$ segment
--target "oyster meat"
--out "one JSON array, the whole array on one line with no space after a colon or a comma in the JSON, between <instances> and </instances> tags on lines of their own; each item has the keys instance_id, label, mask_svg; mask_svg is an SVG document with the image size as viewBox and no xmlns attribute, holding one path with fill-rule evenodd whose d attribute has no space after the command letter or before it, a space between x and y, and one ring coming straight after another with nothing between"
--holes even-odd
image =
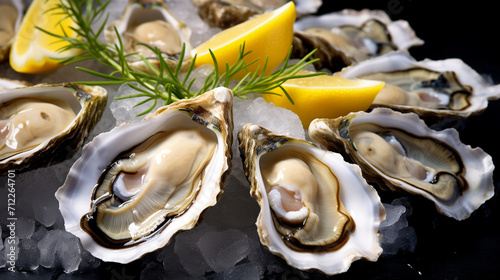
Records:
<instances>
[{"instance_id":1,"label":"oyster meat","mask_svg":"<svg viewBox=\"0 0 500 280\"><path fill-rule=\"evenodd\" d=\"M405 52L394 52L386 55L361 62L346 68L335 74L345 78L355 78L385 81L386 85L375 98L372 107L386 107L403 112L412 112L417 114L423 119L430 124L436 123L449 118L464 118L482 112L487 106L489 100L497 100L500 96L500 85L493 85L489 83L479 74L459 59L433 60L428 59L417 61Z\"/></svg>"},{"instance_id":2,"label":"oyster meat","mask_svg":"<svg viewBox=\"0 0 500 280\"><path fill-rule=\"evenodd\" d=\"M105 89L101 87L91 87L72 84L59 84L55 85L41 84L40 85L10 89L0 90L0 167L2 175L9 170L24 171L50 165L53 161L57 162L70 157L80 148L102 115L107 99L107 94Z\"/></svg>"},{"instance_id":3,"label":"oyster meat","mask_svg":"<svg viewBox=\"0 0 500 280\"><path fill-rule=\"evenodd\" d=\"M392 21L385 12L378 10L364 10L358 11L346 9L341 11L317 16L308 16L298 20L294 25L295 34L294 45L294 56L300 57L314 49L319 49L315 55L321 59L319 63L314 65L317 69L326 68L334 72L339 71L339 66L346 66L397 50L405 50L423 44L422 40L418 38L413 30L405 20Z\"/></svg>"},{"instance_id":4,"label":"oyster meat","mask_svg":"<svg viewBox=\"0 0 500 280\"><path fill-rule=\"evenodd\" d=\"M273 253L283 257L289 265L302 269L318 269L327 274L334 274L346 271L354 260L361 258L375 261L382 252L380 245L379 224L385 217L385 211L375 190L364 179L358 166L346 163L339 154L323 150L306 141L275 134L266 129L254 124L246 124L238 134L241 154L244 161L245 174L251 185L251 194L262 207L256 223L261 242L265 246Z\"/></svg>"},{"instance_id":5,"label":"oyster meat","mask_svg":"<svg viewBox=\"0 0 500 280\"><path fill-rule=\"evenodd\" d=\"M494 164L491 157L479 148L473 148L461 142L457 131L451 128L440 131L430 129L416 114L410 113L404 114L385 108L376 108L371 113L359 112L335 119L315 119L309 127L309 134L312 139L330 150L339 152L360 166L367 181L375 183L381 187L420 195L434 202L440 212L459 221L465 219L494 194L493 177Z\"/></svg>"},{"instance_id":6,"label":"oyster meat","mask_svg":"<svg viewBox=\"0 0 500 280\"><path fill-rule=\"evenodd\" d=\"M230 171L232 127L232 94L227 88L218 88L191 100L183 100L161 108L145 117L142 121L121 124L110 131L98 136L86 146L81 157L72 167L63 186L56 193L67 230L80 238L84 247L95 256L105 261L127 263L139 258L143 255L165 246L178 231L190 229L196 225L201 214L206 208L215 205L221 192L224 179Z\"/></svg>"},{"instance_id":7,"label":"oyster meat","mask_svg":"<svg viewBox=\"0 0 500 280\"><path fill-rule=\"evenodd\" d=\"M123 42L125 54L138 53L138 55L128 57L132 67L142 70L148 71L147 67L141 60L139 55L149 60L153 65L158 66L156 53L149 48L143 45L144 44L154 48L158 48L169 65L174 67L179 59L184 43L185 47L184 62L189 64L191 53L191 46L190 41L191 31L186 24L177 19L163 1L157 0L130 0L121 18L107 26L104 32L106 40L111 43L115 44L119 43L116 34L118 32Z\"/></svg>"},{"instance_id":8,"label":"oyster meat","mask_svg":"<svg viewBox=\"0 0 500 280\"><path fill-rule=\"evenodd\" d=\"M0 62L5 60L8 56L8 53L14 36L22 19L23 15L23 9L24 7L22 1L14 0L0 0Z\"/></svg>"}]
</instances>

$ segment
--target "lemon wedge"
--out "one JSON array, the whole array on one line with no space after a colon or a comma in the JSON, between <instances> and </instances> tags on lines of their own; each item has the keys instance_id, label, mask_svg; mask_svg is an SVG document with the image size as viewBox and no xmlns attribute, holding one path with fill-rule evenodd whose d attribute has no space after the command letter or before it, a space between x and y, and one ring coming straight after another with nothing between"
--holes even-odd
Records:
<instances>
[{"instance_id":1,"label":"lemon wedge","mask_svg":"<svg viewBox=\"0 0 500 280\"><path fill-rule=\"evenodd\" d=\"M193 51L193 55L197 54L195 66L199 66L203 64L214 64L208 49L212 51L217 59L218 66L221 72L225 71L226 64L233 65L238 58L240 46L245 42L245 51L251 51L251 53L245 57L246 64L258 59L258 63L253 64L246 69L253 72L259 67L259 71L263 69L267 57L268 60L265 73L263 74L268 74L282 63L288 54L293 38L293 24L296 17L294 4L291 0L290 2L273 11L256 16L242 23L222 31L197 47ZM242 70L234 77L241 78L247 73Z\"/></svg>"},{"instance_id":2,"label":"lemon wedge","mask_svg":"<svg viewBox=\"0 0 500 280\"><path fill-rule=\"evenodd\" d=\"M77 53L74 51L68 51L61 53L56 51L61 48L68 45L68 43L45 33L34 27L38 27L53 33L60 35L64 35L63 28L69 37L76 36L75 32L69 28L75 25L70 18L66 18L60 13L63 11L53 8L61 1L57 0L34 0L29 7L14 38L10 54L10 64L13 69L18 72L31 74L49 72L54 70L62 66L59 62L58 58L63 58Z\"/></svg>"},{"instance_id":3,"label":"lemon wedge","mask_svg":"<svg viewBox=\"0 0 500 280\"><path fill-rule=\"evenodd\" d=\"M345 115L351 112L367 110L380 90L384 87L385 83L379 81L355 79L348 79L336 76L324 75L312 77L287 80L282 86L287 92L295 103L293 104L287 99L279 88L272 91L282 96L267 93L262 96L267 102L271 102L278 106L291 110L299 116L305 129L309 126L310 122L316 118L334 118Z\"/></svg>"}]
</instances>

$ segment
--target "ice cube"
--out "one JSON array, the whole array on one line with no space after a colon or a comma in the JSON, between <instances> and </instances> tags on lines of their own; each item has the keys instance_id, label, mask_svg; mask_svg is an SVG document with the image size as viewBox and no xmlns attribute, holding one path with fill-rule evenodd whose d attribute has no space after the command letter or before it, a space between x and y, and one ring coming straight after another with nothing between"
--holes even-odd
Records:
<instances>
[{"instance_id":1,"label":"ice cube","mask_svg":"<svg viewBox=\"0 0 500 280\"><path fill-rule=\"evenodd\" d=\"M412 210L411 206L407 198L399 198L394 200L389 204L384 204L386 211L386 220L382 222L379 229L382 235L382 240L381 244L383 249L383 255L393 255L397 254L401 251L408 251L412 252L414 250L416 243L416 234L413 228L408 225L407 217L411 214Z\"/></svg>"},{"instance_id":2,"label":"ice cube","mask_svg":"<svg viewBox=\"0 0 500 280\"><path fill-rule=\"evenodd\" d=\"M208 232L205 234L198 240L197 245L209 266L217 273L225 271L247 257L250 251L250 243L246 234L239 230L232 229L220 232Z\"/></svg>"},{"instance_id":3,"label":"ice cube","mask_svg":"<svg viewBox=\"0 0 500 280\"><path fill-rule=\"evenodd\" d=\"M18 259L16 263L17 269L24 271L33 271L39 267L40 259L40 252L37 246L37 242L31 239L21 239L19 245L19 254Z\"/></svg>"},{"instance_id":4,"label":"ice cube","mask_svg":"<svg viewBox=\"0 0 500 280\"><path fill-rule=\"evenodd\" d=\"M263 268L260 266L250 262L246 262L229 268L224 272L223 277L224 280L246 280L261 279L263 275Z\"/></svg>"},{"instance_id":5,"label":"ice cube","mask_svg":"<svg viewBox=\"0 0 500 280\"><path fill-rule=\"evenodd\" d=\"M212 226L209 226L203 223L194 228L188 231L183 232L179 234L175 237L175 242L174 249L177 256L182 266L190 275L195 276L203 276L206 272L211 270L210 266L208 265L201 252L197 245L197 243L202 236L214 230Z\"/></svg>"},{"instance_id":6,"label":"ice cube","mask_svg":"<svg viewBox=\"0 0 500 280\"><path fill-rule=\"evenodd\" d=\"M21 239L29 239L33 235L35 228L35 222L33 218L29 217L18 217L16 223L16 236L17 236Z\"/></svg>"},{"instance_id":7,"label":"ice cube","mask_svg":"<svg viewBox=\"0 0 500 280\"><path fill-rule=\"evenodd\" d=\"M77 237L63 230L55 229L47 233L38 243L38 247L40 251L40 265L46 268L55 268L53 267L62 268L67 273L72 272L77 270L82 258L79 241Z\"/></svg>"},{"instance_id":8,"label":"ice cube","mask_svg":"<svg viewBox=\"0 0 500 280\"><path fill-rule=\"evenodd\" d=\"M79 239L71 233L65 231L61 231L60 238L57 244L56 257L56 261L58 266L62 268L65 273L69 273L77 270L82 259L80 246Z\"/></svg>"},{"instance_id":9,"label":"ice cube","mask_svg":"<svg viewBox=\"0 0 500 280\"><path fill-rule=\"evenodd\" d=\"M62 230L52 230L43 236L43 238L38 242L38 246L40 253L40 265L46 268L53 268L55 265L55 257L57 250L57 244L61 236Z\"/></svg>"}]
</instances>

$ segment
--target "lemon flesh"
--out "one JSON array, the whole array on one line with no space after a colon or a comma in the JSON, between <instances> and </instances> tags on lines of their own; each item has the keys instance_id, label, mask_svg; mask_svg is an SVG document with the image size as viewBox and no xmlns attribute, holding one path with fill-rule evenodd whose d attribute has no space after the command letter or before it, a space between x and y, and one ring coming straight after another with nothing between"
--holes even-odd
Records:
<instances>
[{"instance_id":1,"label":"lemon flesh","mask_svg":"<svg viewBox=\"0 0 500 280\"><path fill-rule=\"evenodd\" d=\"M279 66L284 60L289 52L293 37L293 24L296 18L294 2L290 2L271 12L262 14L252 18L242 23L222 31L203 43L193 50L193 55L197 54L195 66L199 66L205 64L214 64L210 54L209 49L212 51L217 59L218 66L221 73L225 72L226 63L230 66L234 64L238 58L240 47L245 43L245 52L250 51L252 52L244 58L246 63L259 59L257 63L253 64L246 69L254 73L259 66L259 71L263 69L267 57L268 60L266 70L264 74L268 74ZM234 77L241 78L247 73L242 70Z\"/></svg>"},{"instance_id":2,"label":"lemon flesh","mask_svg":"<svg viewBox=\"0 0 500 280\"><path fill-rule=\"evenodd\" d=\"M47 34L36 28L38 27L58 35L64 35L63 29L70 38L76 36L75 32L69 28L75 25L70 18L65 18L59 9L52 10L59 2L59 0L34 0L29 7L20 25L18 32L14 38L10 54L10 65L16 71L22 73L43 73L52 71L62 66L59 62L58 58L62 58L74 55L77 51L69 51L60 53L56 51L68 45L69 43Z\"/></svg>"},{"instance_id":3,"label":"lemon flesh","mask_svg":"<svg viewBox=\"0 0 500 280\"><path fill-rule=\"evenodd\" d=\"M295 103L293 104L286 98L280 88L272 91L278 95L268 94L262 95L267 102L273 102L276 106L285 108L290 110L297 114L301 120L304 128L307 129L311 121L317 118L334 118L346 115L351 112L364 111L369 108L378 92L384 87L384 82L368 80L346 79L341 77L324 75L314 77L293 79L286 81L282 86L287 92Z\"/></svg>"}]
</instances>

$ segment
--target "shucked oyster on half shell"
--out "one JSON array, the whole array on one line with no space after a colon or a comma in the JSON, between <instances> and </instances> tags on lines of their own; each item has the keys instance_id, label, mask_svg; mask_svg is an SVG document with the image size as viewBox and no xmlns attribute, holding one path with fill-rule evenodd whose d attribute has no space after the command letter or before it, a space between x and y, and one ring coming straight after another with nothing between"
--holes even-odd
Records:
<instances>
[{"instance_id":1,"label":"shucked oyster on half shell","mask_svg":"<svg viewBox=\"0 0 500 280\"><path fill-rule=\"evenodd\" d=\"M457 131L451 128L439 131L430 129L416 114L410 113L403 114L386 108L376 108L370 113L358 112L334 119L317 119L310 123L309 134L312 139L330 150L339 152L360 166L367 181L378 184L382 188L387 188L420 195L434 202L440 212L459 221L465 219L494 194L493 177L494 165L491 157L479 148L473 148L461 142Z\"/></svg>"},{"instance_id":2,"label":"shucked oyster on half shell","mask_svg":"<svg viewBox=\"0 0 500 280\"><path fill-rule=\"evenodd\" d=\"M24 14L24 6L22 1L16 0L0 0L0 63L6 59L7 59L11 44L15 34L20 24Z\"/></svg>"},{"instance_id":3,"label":"shucked oyster on half shell","mask_svg":"<svg viewBox=\"0 0 500 280\"><path fill-rule=\"evenodd\" d=\"M367 60L345 68L336 74L342 77L378 80L386 82L386 86L380 91L373 103L372 107L388 107L398 111L415 113L430 124L439 122L444 119L453 117L464 118L482 112L488 105L488 101L500 98L500 85L494 85L489 83L474 70L459 59L432 60L428 59L417 61L406 52L395 52L379 57Z\"/></svg>"},{"instance_id":4,"label":"shucked oyster on half shell","mask_svg":"<svg viewBox=\"0 0 500 280\"><path fill-rule=\"evenodd\" d=\"M374 57L380 56L393 51L404 50L423 44L422 40L418 38L408 22L403 20L392 21L385 12L378 10L364 10L358 11L347 9L340 11L318 16L307 16L296 21L294 25L294 57L301 57L313 50L317 49L316 57L320 58L320 62L314 65L318 69L326 68L334 72L338 71L343 67Z\"/></svg>"},{"instance_id":5,"label":"shucked oyster on half shell","mask_svg":"<svg viewBox=\"0 0 500 280\"><path fill-rule=\"evenodd\" d=\"M107 101L107 93L104 88L69 84L43 84L32 86L0 90L0 173L4 174L9 170L24 171L46 166L52 163L68 158L83 145L84 141L102 115Z\"/></svg>"},{"instance_id":6,"label":"shucked oyster on half shell","mask_svg":"<svg viewBox=\"0 0 500 280\"><path fill-rule=\"evenodd\" d=\"M165 246L178 231L190 229L196 225L201 214L205 209L214 205L222 191L223 182L230 170L232 131L232 92L225 88L217 88L193 99L179 101L147 115L142 121L121 124L110 131L96 136L84 149L82 155L71 168L64 184L56 193L66 230L79 237L84 248L97 257L105 261L127 263L139 258L143 255Z\"/></svg>"},{"instance_id":7,"label":"shucked oyster on half shell","mask_svg":"<svg viewBox=\"0 0 500 280\"><path fill-rule=\"evenodd\" d=\"M302 269L317 269L328 275L345 272L353 261L362 258L373 261L377 260L382 251L380 244L379 224L385 217L385 211L374 188L366 183L358 166L345 162L340 154L324 150L307 141L274 134L266 129L254 124L246 124L238 134L239 146L244 163L245 173L251 185L251 194L257 201L261 208L256 224L261 242L265 246L273 253L285 259L289 265Z\"/></svg>"},{"instance_id":8,"label":"shucked oyster on half shell","mask_svg":"<svg viewBox=\"0 0 500 280\"><path fill-rule=\"evenodd\" d=\"M189 65L191 58L191 50L192 48L190 43L191 31L186 24L177 19L164 2L160 0L130 0L121 18L108 25L104 31L105 37L108 42L115 44L119 44L116 33L120 34L123 44L125 54L137 53L137 55L129 56L128 59L132 67L144 71L149 71L146 65L141 61L140 56L149 60L154 66L158 66L158 59L155 53L143 44L158 48L161 52L166 62L172 67L176 67L184 43L185 45L184 63Z\"/></svg>"}]
</instances>

